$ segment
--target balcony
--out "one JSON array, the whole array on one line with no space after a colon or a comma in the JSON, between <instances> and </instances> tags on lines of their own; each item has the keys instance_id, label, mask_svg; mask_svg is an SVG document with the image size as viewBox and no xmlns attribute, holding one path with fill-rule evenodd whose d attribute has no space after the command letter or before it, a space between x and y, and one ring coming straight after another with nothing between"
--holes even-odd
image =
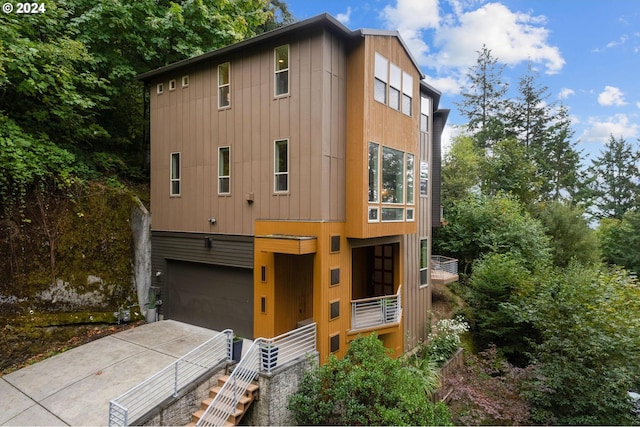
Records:
<instances>
[{"instance_id":1,"label":"balcony","mask_svg":"<svg viewBox=\"0 0 640 427\"><path fill-rule=\"evenodd\" d=\"M433 255L431 258L431 267L430 271L431 281L432 285L446 284L458 281L459 278L458 273L458 259L437 255Z\"/></svg>"},{"instance_id":2,"label":"balcony","mask_svg":"<svg viewBox=\"0 0 640 427\"><path fill-rule=\"evenodd\" d=\"M401 286L399 286L396 294L384 296L360 299L351 301L351 331L360 331L376 329L399 325L402 315L401 292Z\"/></svg>"}]
</instances>

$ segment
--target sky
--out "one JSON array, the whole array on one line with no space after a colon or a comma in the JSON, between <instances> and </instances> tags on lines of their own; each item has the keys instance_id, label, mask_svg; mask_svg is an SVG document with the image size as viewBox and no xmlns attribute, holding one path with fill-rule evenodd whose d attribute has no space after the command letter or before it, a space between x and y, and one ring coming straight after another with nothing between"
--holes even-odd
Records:
<instances>
[{"instance_id":1,"label":"sky","mask_svg":"<svg viewBox=\"0 0 640 427\"><path fill-rule=\"evenodd\" d=\"M466 85L466 73L476 62L479 50L485 45L499 62L505 64L503 78L510 86L509 97L515 97L519 80L525 73L530 62L538 76L537 83L548 88L548 103L562 103L568 108L575 134L573 140L584 155L583 165L588 165L599 156L610 136L623 139L640 149L640 126L640 1L633 0L360 0L286 0L289 10L297 21L327 12L352 30L363 28L397 30L420 66L426 81L442 93L440 108L451 110L443 139L445 148L467 120L458 113L456 103L461 101L460 92Z\"/></svg>"}]
</instances>

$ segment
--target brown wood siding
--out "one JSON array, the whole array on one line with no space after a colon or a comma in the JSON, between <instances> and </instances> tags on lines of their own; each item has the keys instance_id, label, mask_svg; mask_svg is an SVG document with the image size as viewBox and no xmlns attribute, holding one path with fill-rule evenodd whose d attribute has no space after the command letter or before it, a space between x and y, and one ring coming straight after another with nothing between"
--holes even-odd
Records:
<instances>
[{"instance_id":1,"label":"brown wood siding","mask_svg":"<svg viewBox=\"0 0 640 427\"><path fill-rule=\"evenodd\" d=\"M342 40L326 30L316 30L295 40L284 40L261 48L247 49L224 58L159 78L151 84L151 104L152 208L154 230L253 234L253 223L258 218L316 220L345 220L346 74L346 53ZM288 96L273 98L273 48L288 43L290 47L289 66L290 92ZM274 143L276 139L289 139L289 192L285 195L274 195ZM217 95L217 65L229 61L231 65L231 106L219 111ZM218 148L222 146L230 146L230 176L231 196L218 196ZM181 152L181 197L169 197L170 152ZM190 75L189 88L181 88L182 75ZM169 92L167 82L176 78L178 88ZM155 85L164 82L164 94L157 95ZM216 218L216 225L210 225L208 218ZM252 204L246 200L249 194L254 198Z\"/></svg>"},{"instance_id":2,"label":"brown wood siding","mask_svg":"<svg viewBox=\"0 0 640 427\"><path fill-rule=\"evenodd\" d=\"M368 184L368 142L375 142L383 146L391 147L418 156L419 90L420 72L416 68L397 38L386 36L367 36L363 45L352 51L349 58L348 79L348 115L349 130L347 135L349 164L347 180L348 185L347 192L348 207L347 230L349 237L363 238L414 233L418 230L415 222L388 222L369 223L367 214L368 204L367 198ZM413 85L412 116L408 116L374 100L374 61L376 51L413 77Z\"/></svg>"}]
</instances>

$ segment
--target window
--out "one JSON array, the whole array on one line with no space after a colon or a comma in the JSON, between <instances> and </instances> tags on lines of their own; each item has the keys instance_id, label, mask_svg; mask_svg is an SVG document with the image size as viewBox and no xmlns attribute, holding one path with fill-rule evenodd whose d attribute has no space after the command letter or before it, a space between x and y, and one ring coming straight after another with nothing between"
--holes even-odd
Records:
<instances>
[{"instance_id":1,"label":"window","mask_svg":"<svg viewBox=\"0 0 640 427\"><path fill-rule=\"evenodd\" d=\"M334 320L340 316L340 302L338 301L333 301L335 302L330 302L330 320Z\"/></svg>"},{"instance_id":2,"label":"window","mask_svg":"<svg viewBox=\"0 0 640 427\"><path fill-rule=\"evenodd\" d=\"M289 93L289 45L285 45L276 48L274 52L275 68L275 96L285 95Z\"/></svg>"},{"instance_id":3,"label":"window","mask_svg":"<svg viewBox=\"0 0 640 427\"><path fill-rule=\"evenodd\" d=\"M288 192L288 140L275 140L274 167L275 176L274 185L274 192Z\"/></svg>"},{"instance_id":4,"label":"window","mask_svg":"<svg viewBox=\"0 0 640 427\"><path fill-rule=\"evenodd\" d=\"M171 153L170 178L170 196L180 196L180 177L181 171L180 156L180 152Z\"/></svg>"},{"instance_id":5,"label":"window","mask_svg":"<svg viewBox=\"0 0 640 427\"><path fill-rule=\"evenodd\" d=\"M406 213L406 221L411 222L415 221L415 216L414 218L415 212L413 208L407 208Z\"/></svg>"},{"instance_id":6,"label":"window","mask_svg":"<svg viewBox=\"0 0 640 427\"><path fill-rule=\"evenodd\" d=\"M169 81L169 89L170 91L174 91L175 90L177 86L176 83L176 81L177 80L173 79Z\"/></svg>"},{"instance_id":7,"label":"window","mask_svg":"<svg viewBox=\"0 0 640 427\"><path fill-rule=\"evenodd\" d=\"M403 203L404 199L404 152L387 147L383 147L382 166L382 203ZM383 210L383 222L385 216Z\"/></svg>"},{"instance_id":8,"label":"window","mask_svg":"<svg viewBox=\"0 0 640 427\"><path fill-rule=\"evenodd\" d=\"M157 94L163 94L163 83L159 83L158 85L157 83Z\"/></svg>"},{"instance_id":9,"label":"window","mask_svg":"<svg viewBox=\"0 0 640 427\"><path fill-rule=\"evenodd\" d=\"M219 147L218 152L218 194L230 194L230 147Z\"/></svg>"},{"instance_id":10,"label":"window","mask_svg":"<svg viewBox=\"0 0 640 427\"><path fill-rule=\"evenodd\" d=\"M429 170L428 163L426 162L421 162L420 165L420 196L428 196L428 180Z\"/></svg>"},{"instance_id":11,"label":"window","mask_svg":"<svg viewBox=\"0 0 640 427\"><path fill-rule=\"evenodd\" d=\"M420 242L420 286L424 286L428 284L428 239L421 239Z\"/></svg>"},{"instance_id":12,"label":"window","mask_svg":"<svg viewBox=\"0 0 640 427\"><path fill-rule=\"evenodd\" d=\"M379 145L370 141L369 145L368 162L369 183L368 190L368 202L378 202L378 197L379 189L378 191L379 173Z\"/></svg>"},{"instance_id":13,"label":"window","mask_svg":"<svg viewBox=\"0 0 640 427\"><path fill-rule=\"evenodd\" d=\"M375 100L387 104L387 93L388 71L388 60L380 54L375 53L375 63L374 96Z\"/></svg>"},{"instance_id":14,"label":"window","mask_svg":"<svg viewBox=\"0 0 640 427\"><path fill-rule=\"evenodd\" d=\"M226 63L218 65L218 108L224 108L230 106L230 63L226 61Z\"/></svg>"},{"instance_id":15,"label":"window","mask_svg":"<svg viewBox=\"0 0 640 427\"><path fill-rule=\"evenodd\" d=\"M430 111L430 99L426 97L421 97L421 101L420 130L423 132L428 132L429 128L428 124Z\"/></svg>"},{"instance_id":16,"label":"window","mask_svg":"<svg viewBox=\"0 0 640 427\"><path fill-rule=\"evenodd\" d=\"M182 88L185 88L189 86L189 75L186 75L182 77Z\"/></svg>"},{"instance_id":17,"label":"window","mask_svg":"<svg viewBox=\"0 0 640 427\"><path fill-rule=\"evenodd\" d=\"M414 186L415 174L414 167L415 159L413 154L407 153L406 156L406 176L407 204L414 204Z\"/></svg>"},{"instance_id":18,"label":"window","mask_svg":"<svg viewBox=\"0 0 640 427\"><path fill-rule=\"evenodd\" d=\"M392 63L390 64L389 93L389 107L399 111L400 109L400 92L402 77L403 73L399 67Z\"/></svg>"},{"instance_id":19,"label":"window","mask_svg":"<svg viewBox=\"0 0 640 427\"><path fill-rule=\"evenodd\" d=\"M404 208L396 208L382 207L382 222L396 222L404 220Z\"/></svg>"},{"instance_id":20,"label":"window","mask_svg":"<svg viewBox=\"0 0 640 427\"><path fill-rule=\"evenodd\" d=\"M368 210L368 221L371 222L379 222L379 208L377 207L369 207Z\"/></svg>"},{"instance_id":21,"label":"window","mask_svg":"<svg viewBox=\"0 0 640 427\"><path fill-rule=\"evenodd\" d=\"M409 74L403 71L403 79L402 112L410 117L412 114L412 110L413 88L413 77Z\"/></svg>"}]
</instances>

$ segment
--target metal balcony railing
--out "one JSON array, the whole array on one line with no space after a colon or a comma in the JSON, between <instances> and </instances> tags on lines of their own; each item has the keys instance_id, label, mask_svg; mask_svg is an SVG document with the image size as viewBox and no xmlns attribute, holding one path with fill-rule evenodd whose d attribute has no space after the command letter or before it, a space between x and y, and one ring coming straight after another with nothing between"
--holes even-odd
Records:
<instances>
[{"instance_id":1,"label":"metal balcony railing","mask_svg":"<svg viewBox=\"0 0 640 427\"><path fill-rule=\"evenodd\" d=\"M446 279L450 277L458 275L458 260L454 258L447 257L439 255L433 255L431 258L431 275L432 279Z\"/></svg>"},{"instance_id":2,"label":"metal balcony railing","mask_svg":"<svg viewBox=\"0 0 640 427\"><path fill-rule=\"evenodd\" d=\"M352 313L351 314L351 328L352 330L369 328L397 323L400 321L402 315L401 292L401 286L399 286L396 294L392 295L353 300L351 302Z\"/></svg>"},{"instance_id":3,"label":"metal balcony railing","mask_svg":"<svg viewBox=\"0 0 640 427\"><path fill-rule=\"evenodd\" d=\"M203 375L211 371L218 365L231 359L231 351L233 332L228 329L223 331L136 386L111 401L109 405L109 426L127 426L136 421L162 402L171 397L177 397L182 390Z\"/></svg>"},{"instance_id":4,"label":"metal balcony railing","mask_svg":"<svg viewBox=\"0 0 640 427\"><path fill-rule=\"evenodd\" d=\"M202 416L196 426L223 426L228 419L235 411L240 398L245 394L251 384L258 376L259 372L265 372L269 374L277 366L286 364L302 356L316 351L316 323L311 323L306 326L296 329L271 339L259 338L254 341L221 389Z\"/></svg>"}]
</instances>

